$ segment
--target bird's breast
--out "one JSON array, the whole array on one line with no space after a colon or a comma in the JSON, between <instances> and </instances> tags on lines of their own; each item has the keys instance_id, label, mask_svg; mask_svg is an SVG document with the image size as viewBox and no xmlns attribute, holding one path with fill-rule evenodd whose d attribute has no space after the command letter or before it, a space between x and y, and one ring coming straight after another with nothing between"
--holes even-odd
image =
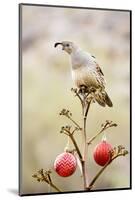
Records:
<instances>
[{"instance_id":1,"label":"bird's breast","mask_svg":"<svg viewBox=\"0 0 135 200\"><path fill-rule=\"evenodd\" d=\"M94 70L90 69L88 68L90 67L79 67L81 68L73 69L72 70L72 75L73 81L74 81L76 86L77 86L79 89L81 85L85 85L87 87L98 87L98 85L95 74L94 75Z\"/></svg>"}]
</instances>

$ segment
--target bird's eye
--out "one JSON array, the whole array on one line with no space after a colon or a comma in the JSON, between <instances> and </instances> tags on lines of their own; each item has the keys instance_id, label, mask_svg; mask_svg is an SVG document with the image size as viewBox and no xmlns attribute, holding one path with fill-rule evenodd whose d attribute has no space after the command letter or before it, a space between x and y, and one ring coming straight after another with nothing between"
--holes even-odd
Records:
<instances>
[{"instance_id":1,"label":"bird's eye","mask_svg":"<svg viewBox=\"0 0 135 200\"><path fill-rule=\"evenodd\" d=\"M66 47L69 47L69 44L66 44Z\"/></svg>"}]
</instances>

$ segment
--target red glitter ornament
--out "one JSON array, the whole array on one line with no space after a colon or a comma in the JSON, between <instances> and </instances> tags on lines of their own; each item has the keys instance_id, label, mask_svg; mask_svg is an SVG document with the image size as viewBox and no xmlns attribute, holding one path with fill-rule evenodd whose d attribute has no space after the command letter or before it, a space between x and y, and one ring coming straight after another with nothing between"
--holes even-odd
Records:
<instances>
[{"instance_id":1,"label":"red glitter ornament","mask_svg":"<svg viewBox=\"0 0 135 200\"><path fill-rule=\"evenodd\" d=\"M106 142L106 140L104 140L96 146L94 150L94 155L93 153L94 159L95 161L98 165L103 166L110 160L110 152L112 149L112 145Z\"/></svg>"},{"instance_id":2,"label":"red glitter ornament","mask_svg":"<svg viewBox=\"0 0 135 200\"><path fill-rule=\"evenodd\" d=\"M63 177L67 177L71 175L75 172L77 165L76 157L72 154L68 152L65 152L57 156L55 161L54 164L54 168L57 173L61 176Z\"/></svg>"}]
</instances>

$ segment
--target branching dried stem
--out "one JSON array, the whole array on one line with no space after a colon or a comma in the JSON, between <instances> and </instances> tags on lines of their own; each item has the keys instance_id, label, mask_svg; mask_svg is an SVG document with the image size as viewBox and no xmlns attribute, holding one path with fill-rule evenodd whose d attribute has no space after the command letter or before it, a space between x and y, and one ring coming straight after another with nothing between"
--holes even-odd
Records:
<instances>
[{"instance_id":1,"label":"branching dried stem","mask_svg":"<svg viewBox=\"0 0 135 200\"><path fill-rule=\"evenodd\" d=\"M82 162L82 155L78 145L74 137L75 130L76 131L80 129L77 129L77 126L72 132L71 130L71 126L67 126L63 127L65 126L62 127L60 132L65 134L70 137L71 140L75 148L81 162Z\"/></svg>"},{"instance_id":2,"label":"branching dried stem","mask_svg":"<svg viewBox=\"0 0 135 200\"><path fill-rule=\"evenodd\" d=\"M83 128L82 132L84 139L84 144L83 157L82 168L84 183L84 189L87 189L88 179L88 174L86 164L88 156L88 151L87 138L86 129L86 125L87 117L90 106L91 101L86 101L86 97L87 96L83 95L83 104L82 108L83 118Z\"/></svg>"},{"instance_id":3,"label":"branching dried stem","mask_svg":"<svg viewBox=\"0 0 135 200\"><path fill-rule=\"evenodd\" d=\"M51 170L45 171L45 173L43 169L42 169L40 170L35 174L31 177L38 179L36 180L39 182L46 182L48 184L57 191L60 192L62 192L62 190L57 187L52 181L51 177L50 173L51 175Z\"/></svg>"},{"instance_id":4,"label":"branching dried stem","mask_svg":"<svg viewBox=\"0 0 135 200\"><path fill-rule=\"evenodd\" d=\"M118 124L111 122L113 121L106 120L105 124L102 124L101 126L101 130L87 142L89 146L91 144L92 144L93 141L102 133L107 129L111 127L116 127L117 125Z\"/></svg>"},{"instance_id":5,"label":"branching dried stem","mask_svg":"<svg viewBox=\"0 0 135 200\"><path fill-rule=\"evenodd\" d=\"M76 89L78 88L71 88L71 91L76 94L74 95L77 96L79 99L81 103L82 105L83 103L83 101L81 95L80 95L78 90Z\"/></svg>"},{"instance_id":6,"label":"branching dried stem","mask_svg":"<svg viewBox=\"0 0 135 200\"><path fill-rule=\"evenodd\" d=\"M76 127L80 130L82 130L82 129L76 121L72 118L72 114L69 110L63 109L62 110L59 114L60 115L66 116L66 117L72 121L75 126L78 126Z\"/></svg>"},{"instance_id":7,"label":"branching dried stem","mask_svg":"<svg viewBox=\"0 0 135 200\"><path fill-rule=\"evenodd\" d=\"M74 89L73 88L71 89L75 94L79 99L81 103L82 107L83 124L82 132L83 140L83 146L84 144L83 151L83 159L81 160L82 168L83 177L84 183L84 189L86 190L88 186L87 183L88 185L88 175L86 165L87 160L88 156L87 153L88 155L88 146L87 142L86 125L87 117L91 102L92 102L93 98L93 96L91 94L93 93L93 89L91 89L87 90L85 87L81 87L80 90Z\"/></svg>"},{"instance_id":8,"label":"branching dried stem","mask_svg":"<svg viewBox=\"0 0 135 200\"><path fill-rule=\"evenodd\" d=\"M93 88L88 91L86 91L86 88L82 88L78 91L77 89L73 89L73 88L71 89L79 99L81 103L82 107L83 124L81 129L80 127L71 117L72 115L72 114L69 110L63 109L60 114L60 115L64 115L70 119L71 118L71 121L77 126L71 133L71 128L70 126L62 127L61 132L62 132L70 137L78 154L82 167L82 172L84 183L84 188L85 190L89 190L91 189L91 185L92 183L92 187L95 182L105 169L112 161L114 158L102 168L98 174L96 175L90 185L88 182L88 175L86 167L86 164L88 156L88 145L92 143L102 132L111 127L116 127L117 125L118 124L111 122L113 121L106 120L105 124L103 124L102 123L100 132L98 133L94 136L87 142L86 125L87 118L90 106L91 103L94 102ZM83 150L83 154L81 154L81 152L75 139L73 135L77 128L79 129L77 130L82 130L83 139L83 143L84 147ZM118 158L118 153L117 156Z\"/></svg>"},{"instance_id":9,"label":"branching dried stem","mask_svg":"<svg viewBox=\"0 0 135 200\"><path fill-rule=\"evenodd\" d=\"M97 134L87 141L86 126L87 118L89 110L91 103L95 102L95 89L91 88L89 90L84 87L83 87L79 90L75 89L71 89L74 93L79 99L81 103L82 107L82 114L83 120L82 127L72 118L72 114L69 110L65 109L61 109L63 110L58 114L65 116L73 123L74 127L68 125L62 127L60 133L62 133L70 137L75 149L71 150L67 150L72 153L75 151L77 152L82 168L82 173L84 185L84 190L88 191L92 190L93 187L95 183L100 176L104 171L112 162L112 161L121 156L125 156L128 152L124 147L120 145L116 148L113 149L110 153L110 159L106 165L100 169L91 182L89 182L88 177L87 168L86 170L86 165L88 157L88 146L102 133L107 129L111 127L116 127L117 125L118 124L111 122L113 121L106 120L106 122L105 123L101 125L101 129ZM44 172L43 169L42 169L37 172L37 173L33 175L33 178L36 178L38 182L45 182L57 191L62 193L62 190L57 187L53 182L51 176L51 171L49 170ZM82 131L83 141L83 151L81 154L81 151L74 136L75 132L77 132L78 131Z\"/></svg>"},{"instance_id":10,"label":"branching dried stem","mask_svg":"<svg viewBox=\"0 0 135 200\"><path fill-rule=\"evenodd\" d=\"M113 161L117 158L121 156L124 156L128 154L128 151L125 149L126 148L121 145L120 145L116 148L115 146L114 148L110 153L110 160L106 163L104 167L101 168L101 169L93 179L90 183L88 188L86 189L91 190L92 189L95 183L99 177L104 171L112 162Z\"/></svg>"}]
</instances>

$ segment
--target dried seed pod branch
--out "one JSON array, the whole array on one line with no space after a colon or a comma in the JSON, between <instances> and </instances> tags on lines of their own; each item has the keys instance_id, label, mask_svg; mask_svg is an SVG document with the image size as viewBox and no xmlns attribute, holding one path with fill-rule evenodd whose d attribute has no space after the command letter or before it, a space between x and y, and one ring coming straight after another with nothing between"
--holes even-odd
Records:
<instances>
[{"instance_id":1,"label":"dried seed pod branch","mask_svg":"<svg viewBox=\"0 0 135 200\"><path fill-rule=\"evenodd\" d=\"M82 86L79 90L71 88L73 89L70 90L75 93L75 97L76 95L79 99L81 103L82 107L82 128L83 126L82 130L83 144L83 152L82 157L83 155L83 160L81 161L82 167L82 172L84 184L84 189L87 190L88 184L88 174L86 165L88 157L88 147L87 140L86 127L86 123L89 110L90 106L90 105L94 100L94 96L93 94L95 90L92 89L94 88L91 88L89 89L84 86Z\"/></svg>"},{"instance_id":2,"label":"dried seed pod branch","mask_svg":"<svg viewBox=\"0 0 135 200\"><path fill-rule=\"evenodd\" d=\"M87 141L86 127L86 123L89 110L91 103L95 102L95 89L91 88L88 90L87 88L83 87L78 90L73 88L71 89L74 93L79 99L81 103L82 109L82 127L73 119L72 114L69 110L65 109L61 109L63 110L59 114L65 116L73 123L74 127L68 125L62 127L60 132L68 136L71 140L73 144L75 149L74 148L71 152L72 154L75 150L77 152L80 162L82 169L82 174L84 185L84 190L88 191L92 190L93 187L95 183L100 176L104 171L112 162L112 161L121 156L124 156L128 154L128 151L121 145L120 144L117 148L115 147L110 153L110 159L99 171L92 180L93 181L89 182L88 172L87 171L86 164L88 160L88 145L90 145L102 132L111 127L113 127L117 126L117 124L112 122L113 121L106 120L106 122L105 123L101 125L101 130L94 136L89 140ZM51 171L49 170L44 172L43 169L42 169L37 172L37 173L33 175L33 178L37 179L38 182L45 182L57 191L62 193L62 190L57 187L53 182L51 176ZM74 134L78 131L82 131L83 141L83 151L82 153L75 138Z\"/></svg>"},{"instance_id":3,"label":"dried seed pod branch","mask_svg":"<svg viewBox=\"0 0 135 200\"><path fill-rule=\"evenodd\" d=\"M75 126L78 126L76 127L80 130L82 130L82 129L76 121L72 118L72 114L69 110L63 109L62 110L59 114L60 115L66 116L66 117L72 121Z\"/></svg>"},{"instance_id":4,"label":"dried seed pod branch","mask_svg":"<svg viewBox=\"0 0 135 200\"><path fill-rule=\"evenodd\" d=\"M101 125L101 130L87 142L88 145L92 144L93 141L102 133L107 129L111 127L116 127L117 125L118 124L111 122L113 121L106 120L106 122L105 123Z\"/></svg>"},{"instance_id":5,"label":"dried seed pod branch","mask_svg":"<svg viewBox=\"0 0 135 200\"><path fill-rule=\"evenodd\" d=\"M51 170L45 171L45 173L43 169L42 169L40 170L36 173L37 174L32 175L32 177L37 179L38 182L46 182L48 184L57 191L60 192L62 192L62 190L57 187L53 182L51 176Z\"/></svg>"},{"instance_id":6,"label":"dried seed pod branch","mask_svg":"<svg viewBox=\"0 0 135 200\"><path fill-rule=\"evenodd\" d=\"M81 95L80 95L78 90L76 89L78 88L71 88L71 90L75 95L76 96L78 97L81 103L82 105L83 103L83 101Z\"/></svg>"},{"instance_id":7,"label":"dried seed pod branch","mask_svg":"<svg viewBox=\"0 0 135 200\"><path fill-rule=\"evenodd\" d=\"M82 155L78 145L74 137L74 134L76 130L78 130L76 127L72 132L71 130L71 126L66 126L64 127L65 126L62 127L60 132L65 134L70 137L71 140L76 150L76 151L78 154L80 161L82 161Z\"/></svg>"},{"instance_id":8,"label":"dried seed pod branch","mask_svg":"<svg viewBox=\"0 0 135 200\"><path fill-rule=\"evenodd\" d=\"M128 151L125 149L126 148L121 145L120 145L116 148L115 146L114 149L110 152L111 156L110 160L106 163L104 167L101 168L101 169L96 175L90 183L88 189L87 187L88 190L92 190L93 187L95 183L100 176L104 171L112 162L113 161L117 158L121 156L124 156L128 154Z\"/></svg>"}]
</instances>

